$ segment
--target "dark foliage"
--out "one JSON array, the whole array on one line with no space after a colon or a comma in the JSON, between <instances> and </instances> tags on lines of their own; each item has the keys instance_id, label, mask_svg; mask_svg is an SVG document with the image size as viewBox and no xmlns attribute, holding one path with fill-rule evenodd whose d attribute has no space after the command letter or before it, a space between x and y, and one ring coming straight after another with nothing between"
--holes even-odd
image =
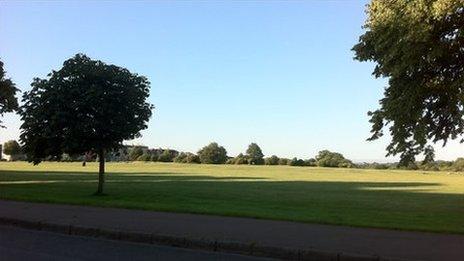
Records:
<instances>
[{"instance_id":1,"label":"dark foliage","mask_svg":"<svg viewBox=\"0 0 464 261\"><path fill-rule=\"evenodd\" d=\"M264 158L263 160L264 155L260 147L255 143L251 143L246 151L246 154L248 158L248 163L254 165L260 165L264 164Z\"/></svg>"},{"instance_id":2,"label":"dark foliage","mask_svg":"<svg viewBox=\"0 0 464 261\"><path fill-rule=\"evenodd\" d=\"M464 132L464 8L462 0L434 1L418 1L401 0L395 1L373 0L367 7L368 18L364 27L365 32L354 47L355 59L362 61L371 61L376 63L373 74L377 77L385 77L389 79L384 95L380 102L380 108L368 113L372 127L370 141L383 136L383 130L387 125L392 139L387 148L387 155L401 154L399 165L408 166L415 161L415 156L425 151L429 142L442 141L444 146L449 139L461 137Z\"/></svg>"},{"instance_id":3,"label":"dark foliage","mask_svg":"<svg viewBox=\"0 0 464 261\"><path fill-rule=\"evenodd\" d=\"M4 115L4 113L13 112L18 110L18 102L16 97L15 96L16 92L20 91L15 87L15 85L10 78L6 78L6 73L4 70L3 65L4 65L2 61L0 61L0 117ZM0 127L4 127L2 123L0 119Z\"/></svg>"},{"instance_id":4,"label":"dark foliage","mask_svg":"<svg viewBox=\"0 0 464 261\"><path fill-rule=\"evenodd\" d=\"M122 141L140 137L140 131L147 128L147 123L152 114L153 106L147 102L150 84L147 78L132 73L126 69L113 65L109 65L97 60L93 60L82 54L78 54L65 62L60 70L51 72L46 79L35 78L31 84L32 88L29 92L24 93L23 98L24 105L19 109L22 121L20 139L29 160L36 164L48 157L61 157L63 153L74 154L82 154L89 151L96 152L100 159L100 176L99 181L103 182L105 152L122 147ZM99 187L98 194L103 189Z\"/></svg>"}]
</instances>

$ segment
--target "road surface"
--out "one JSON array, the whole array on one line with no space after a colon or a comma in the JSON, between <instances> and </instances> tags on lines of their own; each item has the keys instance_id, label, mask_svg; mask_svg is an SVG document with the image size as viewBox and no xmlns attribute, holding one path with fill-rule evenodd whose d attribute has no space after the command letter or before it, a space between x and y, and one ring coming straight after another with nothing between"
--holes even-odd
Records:
<instances>
[{"instance_id":1,"label":"road surface","mask_svg":"<svg viewBox=\"0 0 464 261\"><path fill-rule=\"evenodd\" d=\"M29 260L39 261L46 260L61 260L65 261L74 260L96 260L100 261L109 260L129 260L133 261L140 260L207 260L248 261L272 260L262 258L250 257L239 255L209 252L198 250L192 250L170 247L131 243L125 242L65 235L41 231L27 230L14 227L0 226L0 260L18 261Z\"/></svg>"}]
</instances>

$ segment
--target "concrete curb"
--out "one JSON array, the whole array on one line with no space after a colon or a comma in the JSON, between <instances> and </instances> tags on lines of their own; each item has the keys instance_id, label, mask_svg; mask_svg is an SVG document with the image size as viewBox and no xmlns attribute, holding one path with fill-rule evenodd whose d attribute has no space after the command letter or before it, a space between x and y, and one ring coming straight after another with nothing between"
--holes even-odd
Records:
<instances>
[{"instance_id":1,"label":"concrete curb","mask_svg":"<svg viewBox=\"0 0 464 261\"><path fill-rule=\"evenodd\" d=\"M403 259L393 259L376 256L364 255L345 253L328 252L312 249L303 249L265 246L252 243L248 244L238 242L226 241L218 241L206 239L199 239L148 233L106 229L72 225L55 224L44 222L39 222L0 217L0 224L14 226L34 230L38 230L57 233L82 236L108 239L139 243L153 244L210 251L231 253L263 257L268 257L287 260L310 261L407 261Z\"/></svg>"}]
</instances>

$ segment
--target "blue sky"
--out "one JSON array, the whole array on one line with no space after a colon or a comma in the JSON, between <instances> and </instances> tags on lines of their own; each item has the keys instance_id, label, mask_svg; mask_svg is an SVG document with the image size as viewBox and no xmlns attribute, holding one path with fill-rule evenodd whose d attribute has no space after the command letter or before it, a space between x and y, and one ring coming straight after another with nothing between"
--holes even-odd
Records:
<instances>
[{"instance_id":1,"label":"blue sky","mask_svg":"<svg viewBox=\"0 0 464 261\"><path fill-rule=\"evenodd\" d=\"M225 147L232 156L244 151L250 142L258 142L266 155L309 158L314 156L319 150L326 149L337 151L354 160L394 160L384 158L388 137L375 142L366 142L370 128L366 112L376 108L386 83L386 79L374 79L372 75L373 64L356 62L350 49L357 41L365 18L364 7L367 1L178 1L137 1L133 2L111 1L57 1L33 2L1 1L0 6L0 57L4 62L8 74L23 91L28 91L33 77L45 77L51 70L60 68L63 61L80 52L100 60L122 66L148 77L152 84L150 101L157 107L147 129L142 132L143 137L130 143L195 152L209 142L216 141ZM9 114L2 119L9 128L0 130L0 142L19 138L19 117ZM444 149L437 147L437 158L453 159L463 154L463 146L453 142Z\"/></svg>"}]
</instances>

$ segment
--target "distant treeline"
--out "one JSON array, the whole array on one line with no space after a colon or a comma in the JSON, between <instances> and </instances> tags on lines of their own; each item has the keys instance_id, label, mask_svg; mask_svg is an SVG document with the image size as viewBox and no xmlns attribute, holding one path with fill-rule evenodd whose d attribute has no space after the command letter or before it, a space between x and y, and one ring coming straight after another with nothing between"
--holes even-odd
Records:
<instances>
[{"instance_id":1,"label":"distant treeline","mask_svg":"<svg viewBox=\"0 0 464 261\"><path fill-rule=\"evenodd\" d=\"M128 162L133 161L156 162L169 162L199 164L223 164L246 165L282 165L306 167L325 167L348 168L373 169L404 169L434 171L444 170L445 171L464 171L464 158L459 158L454 161L429 160L426 162L417 162L409 164L407 167L401 167L396 163L354 163L350 160L345 158L341 153L333 152L326 150L320 151L316 157L307 159L293 158L283 158L273 155L265 158L260 147L255 143L251 143L245 152L233 157L229 157L225 148L213 142L199 150L197 153L185 152L169 149L151 149L146 146L123 145L120 149L108 152L106 155L106 160L111 162ZM59 156L46 158L50 161L75 162L77 161L84 162L94 161L98 160L96 153L89 152L84 155L75 155L63 154ZM11 161L20 160L27 160L25 156L21 153L21 147L15 140L6 142L3 146L3 153L9 155Z\"/></svg>"},{"instance_id":2,"label":"distant treeline","mask_svg":"<svg viewBox=\"0 0 464 261\"><path fill-rule=\"evenodd\" d=\"M464 171L464 158L458 158L454 161L448 161L440 160L428 162L426 163L418 161L411 163L406 167L400 166L398 162L390 163L357 163L355 168L370 169L404 169L413 170L436 171Z\"/></svg>"}]
</instances>

